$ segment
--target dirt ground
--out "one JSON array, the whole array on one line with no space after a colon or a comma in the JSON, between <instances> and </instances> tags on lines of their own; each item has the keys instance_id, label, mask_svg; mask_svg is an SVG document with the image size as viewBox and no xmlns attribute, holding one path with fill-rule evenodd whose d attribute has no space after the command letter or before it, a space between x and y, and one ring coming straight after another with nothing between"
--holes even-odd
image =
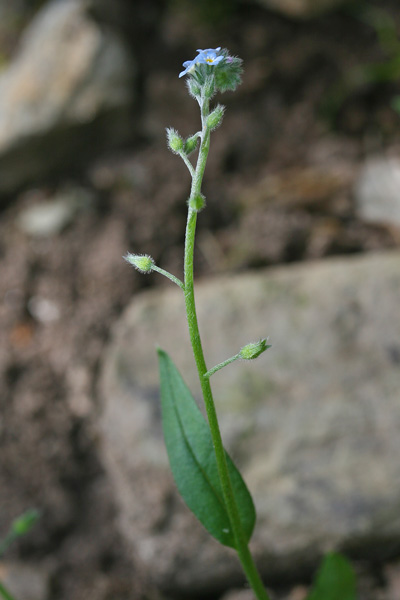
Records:
<instances>
[{"instance_id":1,"label":"dirt ground","mask_svg":"<svg viewBox=\"0 0 400 600\"><path fill-rule=\"evenodd\" d=\"M396 247L400 236L392 227L362 223L355 209L353 186L364 158L373 154L397 155L400 148L400 117L390 106L398 90L398 81L375 82L351 87L343 93L343 84L359 67L386 59L374 28L346 10L305 23L290 21L252 5L225 6L216 25L185 10L180 2L158 11L156 21L147 27L147 43L139 35L133 44L138 60L138 98L132 114L132 143L115 154L94 158L79 171L58 174L51 183L43 182L2 203L0 226L0 390L0 536L13 518L33 505L43 513L39 526L9 551L6 559L35 564L49 577L52 599L134 600L158 598L147 573L131 559L117 531L112 491L101 464L96 421L100 410L97 383L103 352L113 325L130 300L145 287L169 285L158 276L138 276L121 258L128 250L148 253L163 267L180 276L189 179L183 164L165 148L165 126L174 126L185 136L195 132L199 122L196 107L178 76L181 62L192 57L195 48L223 45L244 59L245 73L241 90L218 99L228 107L223 125L214 133L204 188L208 206L199 219L196 277L264 267L270 265ZM83 189L88 199L65 229L50 237L30 237L18 227L20 215L40 200L51 199L62 193L73 194ZM362 597L392 599L386 565L375 565ZM393 1L376 3L400 23L400 10Z\"/></svg>"}]
</instances>

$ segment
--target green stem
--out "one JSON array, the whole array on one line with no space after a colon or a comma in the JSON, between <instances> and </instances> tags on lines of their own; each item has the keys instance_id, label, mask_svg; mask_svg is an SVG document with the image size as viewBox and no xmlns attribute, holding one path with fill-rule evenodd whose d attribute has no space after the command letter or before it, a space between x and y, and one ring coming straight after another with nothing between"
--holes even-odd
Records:
<instances>
[{"instance_id":1,"label":"green stem","mask_svg":"<svg viewBox=\"0 0 400 600\"><path fill-rule=\"evenodd\" d=\"M194 175L194 169L190 161L187 156L184 152L180 152L179 155L182 159L187 167L191 176L193 177Z\"/></svg>"},{"instance_id":2,"label":"green stem","mask_svg":"<svg viewBox=\"0 0 400 600\"><path fill-rule=\"evenodd\" d=\"M208 370L204 375L203 377L209 379L212 375L226 366L230 364L240 358L240 354L231 357L222 362Z\"/></svg>"},{"instance_id":3,"label":"green stem","mask_svg":"<svg viewBox=\"0 0 400 600\"><path fill-rule=\"evenodd\" d=\"M190 337L203 395L215 452L218 470L226 508L230 521L238 555L247 578L258 600L269 600L268 596L249 550L243 531L238 510L231 483L214 402L209 380L206 376L207 370L202 347L195 305L193 267L194 247L197 213L191 206L189 200L189 207L185 240L184 275L184 288L186 311ZM206 124L209 111L209 100L202 97L200 104L201 109L202 123L201 141L196 169L193 177L190 197L194 197L201 192L201 186L209 149L210 131Z\"/></svg>"},{"instance_id":4,"label":"green stem","mask_svg":"<svg viewBox=\"0 0 400 600\"><path fill-rule=\"evenodd\" d=\"M184 285L182 281L167 271L161 268L156 265L153 265L151 269L153 271L155 271L163 275L179 286L182 289L184 289Z\"/></svg>"}]
</instances>

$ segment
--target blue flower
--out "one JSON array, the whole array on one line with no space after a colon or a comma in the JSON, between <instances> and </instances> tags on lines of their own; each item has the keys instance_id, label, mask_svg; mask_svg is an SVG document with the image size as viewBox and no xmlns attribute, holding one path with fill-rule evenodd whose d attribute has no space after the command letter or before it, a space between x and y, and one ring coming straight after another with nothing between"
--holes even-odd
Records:
<instances>
[{"instance_id":1,"label":"blue flower","mask_svg":"<svg viewBox=\"0 0 400 600\"><path fill-rule=\"evenodd\" d=\"M224 56L217 54L221 51L221 47L217 47L219 48L213 49L197 50L198 54L193 60L184 62L182 66L186 68L179 74L179 78L185 75L189 72L193 72L194 69L197 64L207 64L211 66L215 66L224 60Z\"/></svg>"}]
</instances>

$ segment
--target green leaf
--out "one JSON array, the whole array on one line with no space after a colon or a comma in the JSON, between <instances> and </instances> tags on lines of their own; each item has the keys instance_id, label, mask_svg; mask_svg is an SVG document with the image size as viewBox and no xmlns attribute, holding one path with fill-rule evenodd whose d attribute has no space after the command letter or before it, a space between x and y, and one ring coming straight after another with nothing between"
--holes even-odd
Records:
<instances>
[{"instance_id":1,"label":"green leaf","mask_svg":"<svg viewBox=\"0 0 400 600\"><path fill-rule=\"evenodd\" d=\"M14 520L11 526L11 530L17 537L21 536L25 534L36 524L40 517L40 513L35 509L29 509L24 513Z\"/></svg>"},{"instance_id":2,"label":"green leaf","mask_svg":"<svg viewBox=\"0 0 400 600\"><path fill-rule=\"evenodd\" d=\"M9 531L4 539L0 540L0 556L4 554L8 548L17 538L26 534L34 525L38 520L40 516L39 512L35 509L29 509L13 521L9 530Z\"/></svg>"},{"instance_id":3,"label":"green leaf","mask_svg":"<svg viewBox=\"0 0 400 600\"><path fill-rule=\"evenodd\" d=\"M224 502L210 430L191 393L168 354L158 349L160 373L162 415L164 435L171 468L178 489L186 504L212 536L224 545L235 548L235 543ZM249 542L255 523L255 510L251 496L239 472L227 454L226 456L229 472L245 537Z\"/></svg>"},{"instance_id":4,"label":"green leaf","mask_svg":"<svg viewBox=\"0 0 400 600\"><path fill-rule=\"evenodd\" d=\"M314 585L306 600L357 600L356 581L356 577L353 569L350 563L343 555L336 553L328 553L325 557L321 566L317 573Z\"/></svg>"},{"instance_id":5,"label":"green leaf","mask_svg":"<svg viewBox=\"0 0 400 600\"><path fill-rule=\"evenodd\" d=\"M11 595L9 591L5 588L1 582L0 583L0 598L2 598L5 600L15 600L14 596Z\"/></svg>"},{"instance_id":6,"label":"green leaf","mask_svg":"<svg viewBox=\"0 0 400 600\"><path fill-rule=\"evenodd\" d=\"M400 96L396 96L392 98L391 105L393 109L399 113L400 113Z\"/></svg>"}]
</instances>

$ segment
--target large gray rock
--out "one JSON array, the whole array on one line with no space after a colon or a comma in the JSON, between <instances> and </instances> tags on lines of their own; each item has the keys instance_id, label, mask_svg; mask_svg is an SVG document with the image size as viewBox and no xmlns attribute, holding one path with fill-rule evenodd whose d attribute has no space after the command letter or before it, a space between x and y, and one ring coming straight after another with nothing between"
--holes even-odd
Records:
<instances>
[{"instance_id":1,"label":"large gray rock","mask_svg":"<svg viewBox=\"0 0 400 600\"><path fill-rule=\"evenodd\" d=\"M82 159L85 153L92 153L105 143L115 143L123 138L129 130L128 114L132 99L132 85L133 69L131 59L121 40L110 30L105 27L101 28L88 18L85 9L85 3L79 0L57 0L45 5L24 33L19 51L6 71L0 75L0 192L10 192L28 182Z\"/></svg>"},{"instance_id":2,"label":"large gray rock","mask_svg":"<svg viewBox=\"0 0 400 600\"><path fill-rule=\"evenodd\" d=\"M290 17L305 18L311 17L324 12L328 10L344 4L347 0L259 0L260 3L285 15Z\"/></svg>"},{"instance_id":3,"label":"large gray rock","mask_svg":"<svg viewBox=\"0 0 400 600\"><path fill-rule=\"evenodd\" d=\"M197 303L207 362L210 367L237 352L247 342L269 334L272 348L256 361L234 363L212 377L225 445L240 467L255 499L258 521L252 544L264 577L282 577L308 570L327 549L342 549L356 556L376 558L389 540L385 553L400 544L400 434L400 322L399 315L400 279L400 254L396 252L290 266L199 283L197 290ZM241 580L240 569L233 553L209 538L178 497L167 465L160 420L156 343L169 352L198 399L200 395L184 320L184 301L179 288L147 292L135 298L118 323L104 363L101 385L103 404L101 422L103 454L120 512L121 529L137 554L148 564L159 587L171 592L209 591L229 588Z\"/></svg>"}]
</instances>

